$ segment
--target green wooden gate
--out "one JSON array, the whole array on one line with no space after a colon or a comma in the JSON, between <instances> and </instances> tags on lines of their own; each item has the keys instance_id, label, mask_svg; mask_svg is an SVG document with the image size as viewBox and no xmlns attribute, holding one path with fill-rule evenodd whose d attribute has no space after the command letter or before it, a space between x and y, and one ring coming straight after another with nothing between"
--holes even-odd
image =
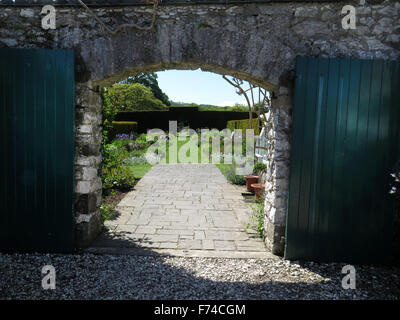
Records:
<instances>
[{"instance_id":1,"label":"green wooden gate","mask_svg":"<svg viewBox=\"0 0 400 320\"><path fill-rule=\"evenodd\" d=\"M0 250L49 251L70 251L73 247L73 188L74 138L74 57L72 51L58 50L20 49L3 48L0 51L0 125L1 129L0 144L0 168L1 172L0 187Z\"/></svg>"},{"instance_id":2,"label":"green wooden gate","mask_svg":"<svg viewBox=\"0 0 400 320\"><path fill-rule=\"evenodd\" d=\"M394 213L393 208L393 197L389 194L390 174L394 171L399 155L400 101L400 61L345 59L326 59L306 57L298 57L296 64L296 80L293 122L289 194L286 236L285 257L289 259L299 259L321 261L336 261L365 263L386 262L390 258L392 246Z\"/></svg>"}]
</instances>

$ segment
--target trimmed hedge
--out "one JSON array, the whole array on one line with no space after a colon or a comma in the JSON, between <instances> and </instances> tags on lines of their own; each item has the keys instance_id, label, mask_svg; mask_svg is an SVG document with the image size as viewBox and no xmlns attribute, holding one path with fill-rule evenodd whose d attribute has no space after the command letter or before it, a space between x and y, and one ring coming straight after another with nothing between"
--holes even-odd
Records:
<instances>
[{"instance_id":1,"label":"trimmed hedge","mask_svg":"<svg viewBox=\"0 0 400 320\"><path fill-rule=\"evenodd\" d=\"M246 129L249 129L250 121L249 119L244 119L240 120L233 120L227 121L227 128L233 131L236 129L241 129L245 132ZM255 135L259 135L260 133L260 129L261 125L259 119L255 118L257 119L252 119L252 128L254 129L254 133Z\"/></svg>"},{"instance_id":2,"label":"trimmed hedge","mask_svg":"<svg viewBox=\"0 0 400 320\"><path fill-rule=\"evenodd\" d=\"M168 132L169 128L169 121L174 121L187 123L190 128L195 130L197 129L206 128L222 130L226 128L227 121L232 120L239 120L244 119L249 116L249 112L225 111L195 111L194 108L179 107L170 109L170 111L148 111L126 112L119 112L114 121L134 121L138 122L138 133L146 133L148 129L158 128ZM254 118L258 116L253 112Z\"/></svg>"},{"instance_id":3,"label":"trimmed hedge","mask_svg":"<svg viewBox=\"0 0 400 320\"><path fill-rule=\"evenodd\" d=\"M138 123L133 121L113 121L112 124L112 128L110 131L109 139L110 141L114 139L115 138L117 134L126 134L137 133L138 129Z\"/></svg>"}]
</instances>

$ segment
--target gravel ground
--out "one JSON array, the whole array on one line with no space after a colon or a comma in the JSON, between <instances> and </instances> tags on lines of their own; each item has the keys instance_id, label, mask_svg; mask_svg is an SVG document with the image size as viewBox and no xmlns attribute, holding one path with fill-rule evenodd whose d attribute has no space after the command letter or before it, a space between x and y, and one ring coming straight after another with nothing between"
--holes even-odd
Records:
<instances>
[{"instance_id":1,"label":"gravel ground","mask_svg":"<svg viewBox=\"0 0 400 320\"><path fill-rule=\"evenodd\" d=\"M45 254L0 254L0 299L214 299L394 299L400 299L400 267L355 266L357 274L357 290L344 290L341 286L343 264L302 263L286 261L282 259L233 259L211 258L193 258L150 256L123 256L80 254L75 255ZM56 268L56 290L42 290L41 285L41 268L49 263Z\"/></svg>"}]
</instances>

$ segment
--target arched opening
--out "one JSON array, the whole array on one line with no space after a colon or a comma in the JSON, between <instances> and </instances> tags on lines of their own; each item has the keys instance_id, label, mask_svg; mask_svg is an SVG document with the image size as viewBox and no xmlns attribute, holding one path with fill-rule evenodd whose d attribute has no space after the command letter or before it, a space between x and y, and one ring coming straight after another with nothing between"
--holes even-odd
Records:
<instances>
[{"instance_id":1,"label":"arched opening","mask_svg":"<svg viewBox=\"0 0 400 320\"><path fill-rule=\"evenodd\" d=\"M251 236L247 237L243 236L250 233L246 227L250 222L249 219L254 214L247 204L238 202L245 200L240 190L232 188L228 185L222 187L230 189L226 199L222 196L220 197L224 200L213 202L211 199L212 193L221 186L207 184L206 181L212 180L212 175L220 175L218 179L223 179L224 170L212 172L208 171L211 176L201 178L202 172L208 172L202 168L193 166L195 172L197 169L199 177L193 177L194 181L201 181L204 183L201 192L203 192L203 199L209 198L212 203L200 202L202 195L198 193L194 197L192 189L178 190L172 186L170 193L175 193L175 199L163 198L159 204L152 204L145 201L146 191L144 191L142 200L145 200L140 205L140 212L131 209L138 206L137 201L122 200L119 206L124 211L116 218L118 223L110 223L116 236L117 240L114 244L110 244L110 246L129 246L136 241L135 245L140 247L140 241L138 244L137 240L143 240L143 237L150 237L149 245L152 249L151 243L157 243L153 248L161 249L202 250L232 251L242 251L238 254L243 254L246 250L260 253L268 251L260 242L251 244ZM186 70L192 70L197 69L211 71L217 74L224 75L229 75L247 81L250 85L262 87L267 93L267 90L273 90L275 96L280 94L277 87L269 82L247 73L233 70L229 68L216 66L212 64L192 63L167 64L163 63L149 65L145 67L131 68L126 68L119 72L89 84L98 90L102 86L106 86L125 79L129 76L137 75L140 72L150 72L173 69ZM274 199L275 195L274 178L274 172L276 169L273 150L269 151L267 147L268 143L268 138L272 139L276 139L278 135L274 130L276 126L275 122L279 116L280 122L283 115L289 117L289 112L282 114L279 106L275 111L270 105L268 115L263 118L268 126L264 126L263 132L264 142L264 162L267 168L263 174L261 182L265 182L265 198ZM265 241L267 248L275 253L283 253L274 247L274 241L276 242L276 234L274 222L269 220L267 210L273 210L274 203L270 204L267 200L263 200L261 205L257 208L258 220L257 222L259 229L265 237ZM229 223L221 217L213 219L213 211L220 215L229 212L237 223L231 226L231 232L225 233L218 229ZM166 168L161 167L153 167L154 174L142 180L140 185L146 185L145 189L150 187L146 182L148 180L152 189L156 181L155 176L165 172ZM189 231L179 229L184 223L188 224L192 224L193 229ZM172 174L182 173L182 168L178 167L173 168L169 167ZM129 216L135 215L136 219L131 219L129 223L135 226L135 232L128 224ZM125 244L118 245L118 239L121 235ZM102 247L106 242L111 243L109 236L106 241L100 242L99 246ZM99 190L97 190L97 206L100 206L99 195ZM179 216L183 212L186 220L184 222ZM119 225L125 224L118 230L112 226ZM156 212L154 219L150 222L152 212ZM93 234L97 234L100 231L95 226ZM164 210L164 214L162 218L159 210ZM97 218L95 223L100 224L100 218ZM200 216L199 211L208 213ZM129 232L130 234L128 242L125 241ZM278 102L282 99L275 99L274 103ZM99 164L97 164L98 174L100 169ZM269 174L271 181L266 181ZM219 234L223 238L219 238L215 234ZM238 89L232 86L232 91ZM102 109L97 107L97 113ZM187 173L194 170L184 170ZM99 126L94 130L101 130ZM93 215L100 215L96 211ZM211 234L211 239L206 237ZM138 235L141 239L134 238ZM173 177L167 177L167 179L173 179ZM185 194L192 197L184 197ZM236 201L236 207L232 204ZM283 94L288 94L288 92L283 92ZM242 209L242 213L237 213ZM149 223L154 224L149 227ZM283 226L278 226L283 230ZM99 180L98 175L95 179ZM177 179L182 183L183 180ZM259 127L258 135L261 129ZM218 228L213 231L212 228ZM274 117L273 113L278 116ZM218 238L213 240L212 237ZM218 244L216 249L215 243ZM291 123L288 119L287 123ZM161 195L165 195L164 191ZM147 217L150 219L142 219ZM284 221L284 217L280 220ZM158 222L154 220L158 218ZM163 217L166 221L162 221ZM99 104L100 100L96 102ZM182 196L178 195L180 192Z\"/></svg>"}]
</instances>

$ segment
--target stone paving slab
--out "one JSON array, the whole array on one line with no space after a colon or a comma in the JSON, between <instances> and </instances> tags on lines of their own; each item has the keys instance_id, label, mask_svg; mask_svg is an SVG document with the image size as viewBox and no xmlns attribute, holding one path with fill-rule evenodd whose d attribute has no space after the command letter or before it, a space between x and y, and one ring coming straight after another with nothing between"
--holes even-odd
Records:
<instances>
[{"instance_id":1,"label":"stone paving slab","mask_svg":"<svg viewBox=\"0 0 400 320\"><path fill-rule=\"evenodd\" d=\"M206 258L223 258L246 259L270 259L279 260L279 257L274 255L267 251L260 252L258 251L229 251L207 250L191 250L169 249L156 249L148 250L144 247L140 248L98 247L92 247L85 250L89 253L98 254L127 255L159 256L195 257Z\"/></svg>"},{"instance_id":2,"label":"stone paving slab","mask_svg":"<svg viewBox=\"0 0 400 320\"><path fill-rule=\"evenodd\" d=\"M142 254L146 251L163 250L169 254L181 256L226 257L238 257L243 256L256 258L270 256L266 249L262 240L255 232L246 228L252 211L248 200L243 197L241 193L245 191L244 187L229 184L216 166L212 164L160 164L155 166L139 181L134 190L128 193L117 206L118 215L112 219L105 222L107 229L95 242L88 252L105 252L112 253L118 251Z\"/></svg>"}]
</instances>

